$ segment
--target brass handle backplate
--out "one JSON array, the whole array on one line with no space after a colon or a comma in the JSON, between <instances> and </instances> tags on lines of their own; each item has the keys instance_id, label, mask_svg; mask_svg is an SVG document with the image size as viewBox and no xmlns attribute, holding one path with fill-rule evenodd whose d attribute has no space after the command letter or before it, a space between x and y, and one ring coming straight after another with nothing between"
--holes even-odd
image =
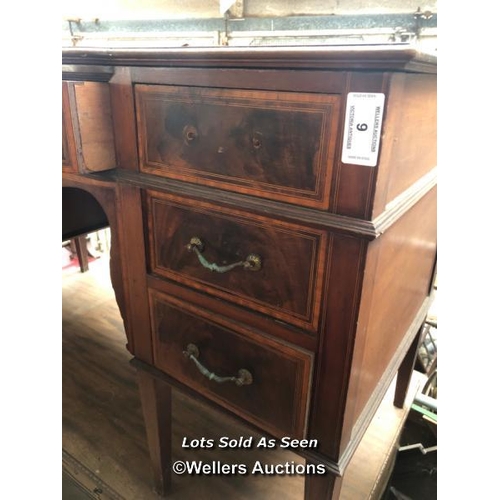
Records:
<instances>
[{"instance_id":1,"label":"brass handle backplate","mask_svg":"<svg viewBox=\"0 0 500 500\"><path fill-rule=\"evenodd\" d=\"M218 383L233 382L238 386L249 385L253 383L253 378L250 372L245 369L238 370L238 376L226 377L221 377L212 372L202 365L198 359L200 353L198 347L194 344L190 343L183 352L185 356L194 362L200 373L210 380L212 380Z\"/></svg>"},{"instance_id":2,"label":"brass handle backplate","mask_svg":"<svg viewBox=\"0 0 500 500\"><path fill-rule=\"evenodd\" d=\"M215 263L208 262L202 254L204 250L205 246L202 240L198 237L192 237L186 248L191 252L195 252L202 266L213 272L225 273L237 267L243 267L244 270L253 271L259 271L262 266L262 260L259 255L252 253L249 254L244 261L240 261L232 264L221 266Z\"/></svg>"}]
</instances>

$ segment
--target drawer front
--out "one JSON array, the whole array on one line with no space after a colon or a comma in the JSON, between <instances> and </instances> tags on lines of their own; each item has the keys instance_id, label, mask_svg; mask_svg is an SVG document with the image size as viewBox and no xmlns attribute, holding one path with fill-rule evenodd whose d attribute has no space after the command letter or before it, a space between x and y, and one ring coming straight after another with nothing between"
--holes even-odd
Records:
<instances>
[{"instance_id":1,"label":"drawer front","mask_svg":"<svg viewBox=\"0 0 500 500\"><path fill-rule=\"evenodd\" d=\"M318 327L325 261L327 233L236 210L223 209L204 202L186 200L175 196L150 191L147 196L150 243L150 266L153 273L168 278L311 331L316 331Z\"/></svg>"},{"instance_id":2,"label":"drawer front","mask_svg":"<svg viewBox=\"0 0 500 500\"><path fill-rule=\"evenodd\" d=\"M112 126L111 106L109 84L100 82L63 82L62 149L62 160L63 172L89 173L112 169L116 167L114 134Z\"/></svg>"},{"instance_id":3,"label":"drawer front","mask_svg":"<svg viewBox=\"0 0 500 500\"><path fill-rule=\"evenodd\" d=\"M273 434L302 437L304 433L307 412L312 362L312 354L289 347L250 331L236 332L228 321L218 317L216 324L208 311L198 309L157 292L151 291L150 298L153 332L155 366L191 388ZM222 381L216 377L234 377L241 380L242 385L230 380ZM203 368L198 367L189 354L193 355ZM200 372L206 368L205 375Z\"/></svg>"},{"instance_id":4,"label":"drawer front","mask_svg":"<svg viewBox=\"0 0 500 500\"><path fill-rule=\"evenodd\" d=\"M69 99L68 84L65 82L62 83L62 172L78 172L78 169L76 153L76 147L74 141L73 125L72 124Z\"/></svg>"},{"instance_id":5,"label":"drawer front","mask_svg":"<svg viewBox=\"0 0 500 500\"><path fill-rule=\"evenodd\" d=\"M62 165L63 169L71 170L73 169L72 162L70 155L68 139L67 134L67 126L65 122L64 112L62 118Z\"/></svg>"},{"instance_id":6,"label":"drawer front","mask_svg":"<svg viewBox=\"0 0 500 500\"><path fill-rule=\"evenodd\" d=\"M335 146L339 114L339 96L300 93L228 90L170 86L136 85L136 97L141 171L273 199L283 200L301 205L327 209L332 183Z\"/></svg>"}]
</instances>

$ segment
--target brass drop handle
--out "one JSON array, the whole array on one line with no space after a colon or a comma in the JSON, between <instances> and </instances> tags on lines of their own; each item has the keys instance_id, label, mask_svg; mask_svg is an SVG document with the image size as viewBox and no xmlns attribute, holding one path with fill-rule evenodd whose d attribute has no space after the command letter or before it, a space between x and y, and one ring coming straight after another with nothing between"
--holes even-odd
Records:
<instances>
[{"instance_id":1,"label":"brass drop handle","mask_svg":"<svg viewBox=\"0 0 500 500\"><path fill-rule=\"evenodd\" d=\"M238 370L238 376L226 377L221 377L210 371L199 362L198 358L200 353L198 348L196 345L189 343L183 353L185 356L194 362L200 373L210 380L212 380L218 383L233 382L238 386L249 385L253 383L253 378L250 372L245 369Z\"/></svg>"},{"instance_id":2,"label":"brass drop handle","mask_svg":"<svg viewBox=\"0 0 500 500\"><path fill-rule=\"evenodd\" d=\"M198 237L192 237L186 248L191 252L195 252L202 266L213 272L225 273L237 267L243 267L244 270L253 271L259 271L262 266L262 260L260 256L252 253L248 255L244 261L240 261L229 265L220 266L215 263L208 262L202 254L204 250L204 242Z\"/></svg>"}]
</instances>

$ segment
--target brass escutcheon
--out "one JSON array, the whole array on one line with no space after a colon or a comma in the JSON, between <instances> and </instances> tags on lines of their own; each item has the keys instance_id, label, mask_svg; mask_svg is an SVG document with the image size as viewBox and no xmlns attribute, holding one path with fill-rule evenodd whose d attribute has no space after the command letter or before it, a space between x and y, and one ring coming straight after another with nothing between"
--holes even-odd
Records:
<instances>
[{"instance_id":1,"label":"brass escutcheon","mask_svg":"<svg viewBox=\"0 0 500 500\"><path fill-rule=\"evenodd\" d=\"M189 145L198 138L198 133L197 128L191 125L186 125L183 130L184 142L188 145Z\"/></svg>"}]
</instances>

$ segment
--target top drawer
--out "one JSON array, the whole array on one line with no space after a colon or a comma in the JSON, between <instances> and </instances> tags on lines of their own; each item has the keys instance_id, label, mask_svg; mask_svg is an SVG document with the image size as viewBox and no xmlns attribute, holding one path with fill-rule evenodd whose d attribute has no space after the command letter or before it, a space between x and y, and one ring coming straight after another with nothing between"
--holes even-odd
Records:
<instances>
[{"instance_id":1,"label":"top drawer","mask_svg":"<svg viewBox=\"0 0 500 500\"><path fill-rule=\"evenodd\" d=\"M333 163L339 117L340 96L315 94L266 91L250 91L172 86L135 85L141 171L154 174L253 195L321 209L328 209L333 173Z\"/></svg>"}]
</instances>

